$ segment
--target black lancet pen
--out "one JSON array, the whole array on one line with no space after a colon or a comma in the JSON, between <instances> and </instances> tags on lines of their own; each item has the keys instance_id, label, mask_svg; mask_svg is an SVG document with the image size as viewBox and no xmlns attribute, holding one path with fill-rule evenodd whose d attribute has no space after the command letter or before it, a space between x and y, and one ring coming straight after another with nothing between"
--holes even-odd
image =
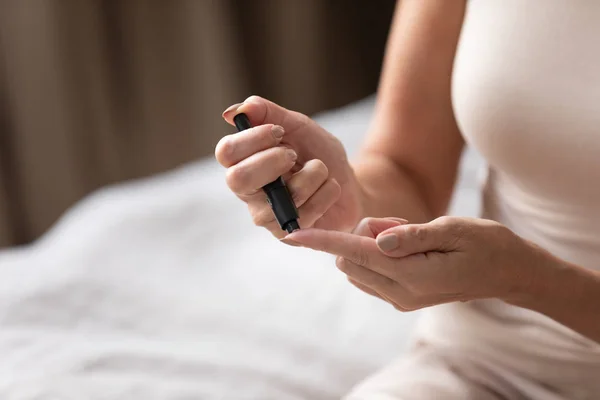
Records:
<instances>
[{"instance_id":1,"label":"black lancet pen","mask_svg":"<svg viewBox=\"0 0 600 400\"><path fill-rule=\"evenodd\" d=\"M267 198L275 217L282 229L290 233L301 228L298 223L298 213L295 205L282 177L262 187L266 194ZM240 113L233 118L236 128L240 131L251 128L250 122L246 114Z\"/></svg>"}]
</instances>

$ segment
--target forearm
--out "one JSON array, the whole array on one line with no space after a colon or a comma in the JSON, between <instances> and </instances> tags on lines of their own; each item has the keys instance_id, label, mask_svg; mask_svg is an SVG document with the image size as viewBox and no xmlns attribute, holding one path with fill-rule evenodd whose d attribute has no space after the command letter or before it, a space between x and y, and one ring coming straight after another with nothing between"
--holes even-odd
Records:
<instances>
[{"instance_id":1,"label":"forearm","mask_svg":"<svg viewBox=\"0 0 600 400\"><path fill-rule=\"evenodd\" d=\"M408 172L385 156L374 153L365 153L354 167L361 192L361 198L363 217L401 217L415 223L426 222L434 218L433 213L427 206L415 180Z\"/></svg>"},{"instance_id":2,"label":"forearm","mask_svg":"<svg viewBox=\"0 0 600 400\"><path fill-rule=\"evenodd\" d=\"M451 102L451 78L453 61L464 13L465 2L441 0L422 1L418 0L402 1L398 5L389 37L373 120L359 160L354 167L363 190L363 207L365 216L394 216L403 217L413 222L425 222L445 213L452 193L459 159L463 146L463 141L455 120Z\"/></svg>"},{"instance_id":3,"label":"forearm","mask_svg":"<svg viewBox=\"0 0 600 400\"><path fill-rule=\"evenodd\" d=\"M593 340L600 343L600 272L586 269L561 260L542 250L536 248L534 251L542 253L533 267L534 273L530 283L521 294L510 302L515 305L541 313Z\"/></svg>"}]
</instances>

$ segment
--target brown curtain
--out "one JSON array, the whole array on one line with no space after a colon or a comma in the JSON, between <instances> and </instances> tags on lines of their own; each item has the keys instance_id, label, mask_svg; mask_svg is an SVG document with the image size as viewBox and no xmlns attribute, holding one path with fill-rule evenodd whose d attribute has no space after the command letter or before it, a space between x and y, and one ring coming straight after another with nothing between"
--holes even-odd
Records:
<instances>
[{"instance_id":1,"label":"brown curtain","mask_svg":"<svg viewBox=\"0 0 600 400\"><path fill-rule=\"evenodd\" d=\"M219 114L228 105L253 94L266 96L290 108L310 113L348 103L373 92L376 87L385 41L394 5L394 0L361 1L289 0L55 0L0 0L0 246L26 243L45 231L70 205L99 186L156 173L212 153L216 140L233 130L222 122Z\"/></svg>"}]
</instances>

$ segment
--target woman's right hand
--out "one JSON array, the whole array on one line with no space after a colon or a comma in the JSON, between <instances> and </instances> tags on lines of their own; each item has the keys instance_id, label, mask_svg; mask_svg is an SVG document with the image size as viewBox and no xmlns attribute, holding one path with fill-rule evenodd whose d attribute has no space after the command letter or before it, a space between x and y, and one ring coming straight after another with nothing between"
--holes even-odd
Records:
<instances>
[{"instance_id":1,"label":"woman's right hand","mask_svg":"<svg viewBox=\"0 0 600 400\"><path fill-rule=\"evenodd\" d=\"M286 233L279 226L261 188L282 175L299 211L299 223L302 228L314 227L323 229L349 231L357 224L362 215L359 185L352 169L348 162L345 150L339 140L305 115L284 108L258 96L251 96L242 103L231 106L223 114L224 119L233 126L233 116L244 112L250 120L253 128L223 137L216 146L215 154L217 159L227 170L226 178L229 188L247 204L255 224L267 228L276 238L283 238Z\"/></svg>"}]
</instances>

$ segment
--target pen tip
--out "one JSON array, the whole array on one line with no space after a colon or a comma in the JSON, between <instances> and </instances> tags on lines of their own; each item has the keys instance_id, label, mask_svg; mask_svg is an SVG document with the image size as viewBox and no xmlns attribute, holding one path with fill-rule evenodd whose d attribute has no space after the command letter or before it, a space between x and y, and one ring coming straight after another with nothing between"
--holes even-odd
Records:
<instances>
[{"instance_id":1,"label":"pen tip","mask_svg":"<svg viewBox=\"0 0 600 400\"><path fill-rule=\"evenodd\" d=\"M291 220L293 221L289 221L285 226L285 229L288 233L289 234L295 231L300 229L300 227L297 221L298 220Z\"/></svg>"}]
</instances>

